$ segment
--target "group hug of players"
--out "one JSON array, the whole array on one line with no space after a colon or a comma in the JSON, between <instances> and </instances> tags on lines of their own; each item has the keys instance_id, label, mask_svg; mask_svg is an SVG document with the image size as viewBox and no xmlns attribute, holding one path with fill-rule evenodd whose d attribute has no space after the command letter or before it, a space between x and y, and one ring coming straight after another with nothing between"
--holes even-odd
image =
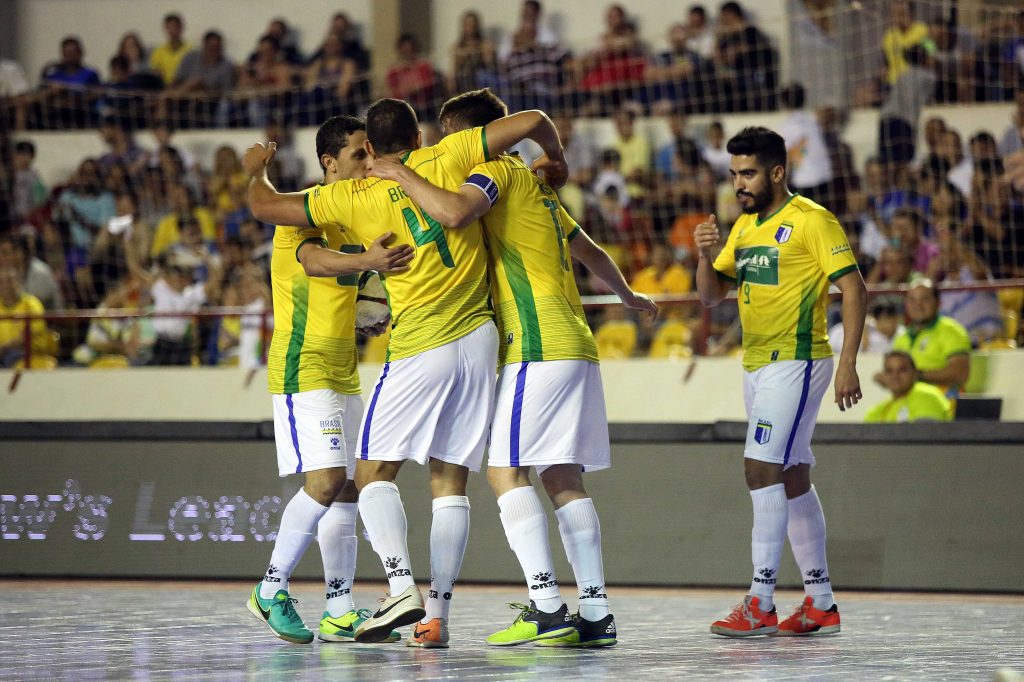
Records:
<instances>
[{"instance_id":1,"label":"group hug of players","mask_svg":"<svg viewBox=\"0 0 1024 682\"><path fill-rule=\"evenodd\" d=\"M305 474L304 485L286 506L267 571L252 592L246 607L280 638L292 642L393 642L402 639L396 629L413 624L407 646L448 648L450 604L469 536L468 474L479 470L487 449L487 477L499 504L501 524L526 577L528 596L511 625L487 636L487 644L602 648L618 641L605 590L599 517L583 483L583 473L610 467L608 430L596 345L584 315L571 264L574 259L604 281L627 307L654 317L658 306L630 288L614 262L564 210L554 189L566 181L567 169L557 131L542 111L508 114L504 103L486 88L454 97L440 110L441 142L423 148L416 114L406 102L382 98L368 109L366 121L339 115L325 122L316 136L324 183L300 193L278 194L266 176L276 148L255 144L243 157L253 217L276 225L271 269L275 323L267 362L280 475ZM733 171L744 212L723 248L713 217L694 233L701 252L697 284L709 302L745 275L739 240L765 238L738 228L747 217L771 238L781 218L789 230L775 255L778 279L785 275L785 250L804 252L823 269L825 285L796 305L810 340L796 342L750 374L790 364L815 366L813 383L799 371L787 381L803 392L794 423L752 432L746 454L772 471L751 492L755 509L754 578L750 595L711 631L730 636L838 633L839 619L824 561L824 520L801 518L799 509L822 512L807 472L814 460L792 456L797 448L809 451L810 430L831 371L831 352L816 319L830 280L847 292L852 254L827 243L846 236L827 210L785 189L785 148L778 177L776 133L755 127L733 139L753 136L751 151L730 151L757 169ZM359 276L375 270L384 278L390 314L387 358L364 410L357 370L355 313ZM814 546L806 599L791 617L780 623L771 604L780 552L757 543L758 508L769 506L777 523L780 490L785 543L787 509L799 508L788 532L803 573L805 564L796 548ZM430 585L425 599L412 578L405 512L395 478L407 459L428 466L433 503L430 536ZM287 589L290 575L314 536L321 546L327 599L317 634L305 626ZM376 610L356 609L351 590L355 570L357 514L384 568L390 587ZM533 467L551 501L578 591L578 610L570 613L555 576L544 508L528 476ZM529 137L545 153L530 167L507 149ZM712 260L716 281L703 282ZM847 329L847 339L859 343L858 329ZM767 393L777 377L760 377ZM804 238L823 224L826 235Z\"/></svg>"}]
</instances>

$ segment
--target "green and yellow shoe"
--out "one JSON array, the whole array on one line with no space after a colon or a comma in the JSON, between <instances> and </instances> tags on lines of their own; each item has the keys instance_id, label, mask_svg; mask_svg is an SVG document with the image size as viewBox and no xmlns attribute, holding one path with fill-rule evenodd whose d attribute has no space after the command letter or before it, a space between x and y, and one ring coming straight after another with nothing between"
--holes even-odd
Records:
<instances>
[{"instance_id":1,"label":"green and yellow shoe","mask_svg":"<svg viewBox=\"0 0 1024 682\"><path fill-rule=\"evenodd\" d=\"M325 642L354 642L354 633L357 627L368 618L372 616L372 612L367 609L351 610L338 617L332 617L326 610L320 621L318 638ZM399 641L401 637L397 631L391 631L389 635L380 642L385 643L391 643Z\"/></svg>"},{"instance_id":2,"label":"green and yellow shoe","mask_svg":"<svg viewBox=\"0 0 1024 682\"><path fill-rule=\"evenodd\" d=\"M569 633L562 636L540 640L535 643L539 646L554 647L580 648L591 647L605 647L615 645L617 641L617 635L613 615L609 614L598 621L589 621L576 614L573 618L574 629Z\"/></svg>"},{"instance_id":3,"label":"green and yellow shoe","mask_svg":"<svg viewBox=\"0 0 1024 682\"><path fill-rule=\"evenodd\" d=\"M312 642L314 638L313 632L306 627L297 613L293 605L297 600L290 597L288 592L284 590L278 590L273 599L265 600L259 596L259 582L251 593L246 607L253 616L264 622L276 636L283 640L298 644L307 644Z\"/></svg>"},{"instance_id":4,"label":"green and yellow shoe","mask_svg":"<svg viewBox=\"0 0 1024 682\"><path fill-rule=\"evenodd\" d=\"M516 603L509 603L510 608L520 610L519 614L510 626L487 637L485 642L492 646L511 646L525 643L566 636L576 632L572 617L569 613L565 604L557 611L553 613L546 613L538 610L532 600L529 606Z\"/></svg>"}]
</instances>

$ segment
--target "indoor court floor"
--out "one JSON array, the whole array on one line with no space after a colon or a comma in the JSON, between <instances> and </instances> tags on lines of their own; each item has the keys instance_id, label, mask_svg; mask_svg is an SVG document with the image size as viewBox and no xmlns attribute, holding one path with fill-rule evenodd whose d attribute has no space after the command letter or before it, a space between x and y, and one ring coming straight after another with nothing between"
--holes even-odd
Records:
<instances>
[{"instance_id":1,"label":"indoor court floor","mask_svg":"<svg viewBox=\"0 0 1024 682\"><path fill-rule=\"evenodd\" d=\"M1024 672L1024 596L881 593L840 593L843 633L819 638L754 638L736 641L708 634L709 622L725 614L741 595L739 590L609 589L620 637L618 646L597 650L544 649L528 645L497 649L484 644L485 635L510 623L516 614L505 603L524 600L526 591L512 587L458 586L451 621L452 648L445 650L418 650L398 644L289 644L277 639L244 609L251 582L88 581L55 580L0 580L5 600L0 626L0 680L390 680L518 680L531 678L561 680L769 679L774 680L976 680L1017 679L1011 671ZM304 580L292 584L300 615L315 629L323 605L322 585ZM383 583L356 586L357 605L370 608L383 589ZM789 591L778 594L779 610L788 612L802 595Z\"/></svg>"}]
</instances>

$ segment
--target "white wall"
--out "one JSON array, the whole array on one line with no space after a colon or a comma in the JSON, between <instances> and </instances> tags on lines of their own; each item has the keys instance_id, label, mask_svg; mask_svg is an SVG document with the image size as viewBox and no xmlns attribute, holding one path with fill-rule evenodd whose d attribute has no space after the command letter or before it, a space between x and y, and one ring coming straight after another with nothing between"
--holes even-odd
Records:
<instances>
[{"instance_id":1,"label":"white wall","mask_svg":"<svg viewBox=\"0 0 1024 682\"><path fill-rule=\"evenodd\" d=\"M163 43L162 17L169 12L178 12L184 18L186 39L196 45L206 30L215 29L224 34L227 53L236 62L246 58L272 19L282 17L301 34L301 50L306 54L316 49L326 33L328 24L334 12L345 11L366 37L370 35L371 0L304 0L294 3L283 3L278 0L128 0L0 0L4 2L17 2L18 59L34 84L45 64L59 58L59 43L66 35L76 35L83 41L86 62L106 77L107 63L116 50L121 37L127 31L137 31L146 46L151 48Z\"/></svg>"},{"instance_id":2,"label":"white wall","mask_svg":"<svg viewBox=\"0 0 1024 682\"><path fill-rule=\"evenodd\" d=\"M234 368L175 369L171 368L140 368L123 370L63 369L23 373L15 391L0 398L0 421L47 420L145 420L252 421L272 419L271 404L267 394L265 372L259 371L248 384L245 370ZM700 358L681 361L630 360L602 362L602 371L609 421L625 423L708 423L721 420L746 421L741 390L742 368L737 358ZM988 357L988 395L1003 397L1003 421L1024 421L1024 399L1019 390L1019 377L1024 376L1024 351L991 352ZM818 419L822 422L860 423L869 408L887 396L870 378L882 365L880 354L865 354L857 363L865 399L852 409L840 413L827 393ZM359 368L364 394L368 394L375 384L380 367L365 364ZM11 385L11 371L0 371L0 391Z\"/></svg>"}]
</instances>

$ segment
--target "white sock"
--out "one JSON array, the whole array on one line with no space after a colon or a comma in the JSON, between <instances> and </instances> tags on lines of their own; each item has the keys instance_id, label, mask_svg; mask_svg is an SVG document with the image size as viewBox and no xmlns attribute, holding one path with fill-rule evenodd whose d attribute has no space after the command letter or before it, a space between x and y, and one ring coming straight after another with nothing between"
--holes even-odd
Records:
<instances>
[{"instance_id":1,"label":"white sock","mask_svg":"<svg viewBox=\"0 0 1024 682\"><path fill-rule=\"evenodd\" d=\"M826 528L824 514L813 484L810 490L802 496L788 500L788 535L795 559L800 569L806 595L813 597L815 609L827 610L835 603L826 560Z\"/></svg>"},{"instance_id":2,"label":"white sock","mask_svg":"<svg viewBox=\"0 0 1024 682\"><path fill-rule=\"evenodd\" d=\"M548 538L547 521L545 511L533 486L524 486L508 491L497 499L500 510L500 518L510 546L520 562L527 583L529 598L540 611L551 613L559 610L563 604L555 574Z\"/></svg>"},{"instance_id":3,"label":"white sock","mask_svg":"<svg viewBox=\"0 0 1024 682\"><path fill-rule=\"evenodd\" d=\"M356 533L357 504L334 502L317 526L317 535L323 560L326 589L326 603L325 610L333 617L337 617L355 609L351 591L354 578L358 543Z\"/></svg>"},{"instance_id":4,"label":"white sock","mask_svg":"<svg viewBox=\"0 0 1024 682\"><path fill-rule=\"evenodd\" d=\"M470 504L467 496L446 496L434 499L432 505L432 520L430 540L431 585L425 605L426 613L422 622L426 623L435 618L448 619L454 586L461 567L468 539L470 523Z\"/></svg>"},{"instance_id":5,"label":"white sock","mask_svg":"<svg viewBox=\"0 0 1024 682\"><path fill-rule=\"evenodd\" d=\"M559 529L568 559L573 568L579 593L579 615L589 621L597 621L609 614L609 608L605 587L601 546L601 535L599 519L591 498L583 498L571 502L555 511L559 525Z\"/></svg>"},{"instance_id":6,"label":"white sock","mask_svg":"<svg viewBox=\"0 0 1024 682\"><path fill-rule=\"evenodd\" d=\"M311 498L304 490L300 489L285 507L268 569L260 585L260 598L271 599L280 589L289 590L289 577L312 539L318 523L329 509Z\"/></svg>"},{"instance_id":7,"label":"white sock","mask_svg":"<svg viewBox=\"0 0 1024 682\"><path fill-rule=\"evenodd\" d=\"M774 606L774 593L777 580L777 574L785 541L787 518L787 501L784 485L781 483L750 491L753 507L752 549L753 577L749 594L760 597L760 608L765 611L770 611Z\"/></svg>"},{"instance_id":8,"label":"white sock","mask_svg":"<svg viewBox=\"0 0 1024 682\"><path fill-rule=\"evenodd\" d=\"M407 539L407 521L399 490L395 484L390 482L379 481L371 483L364 487L359 496L358 510L374 550L379 556L385 568L391 595L396 595L415 584L412 574Z\"/></svg>"}]
</instances>

